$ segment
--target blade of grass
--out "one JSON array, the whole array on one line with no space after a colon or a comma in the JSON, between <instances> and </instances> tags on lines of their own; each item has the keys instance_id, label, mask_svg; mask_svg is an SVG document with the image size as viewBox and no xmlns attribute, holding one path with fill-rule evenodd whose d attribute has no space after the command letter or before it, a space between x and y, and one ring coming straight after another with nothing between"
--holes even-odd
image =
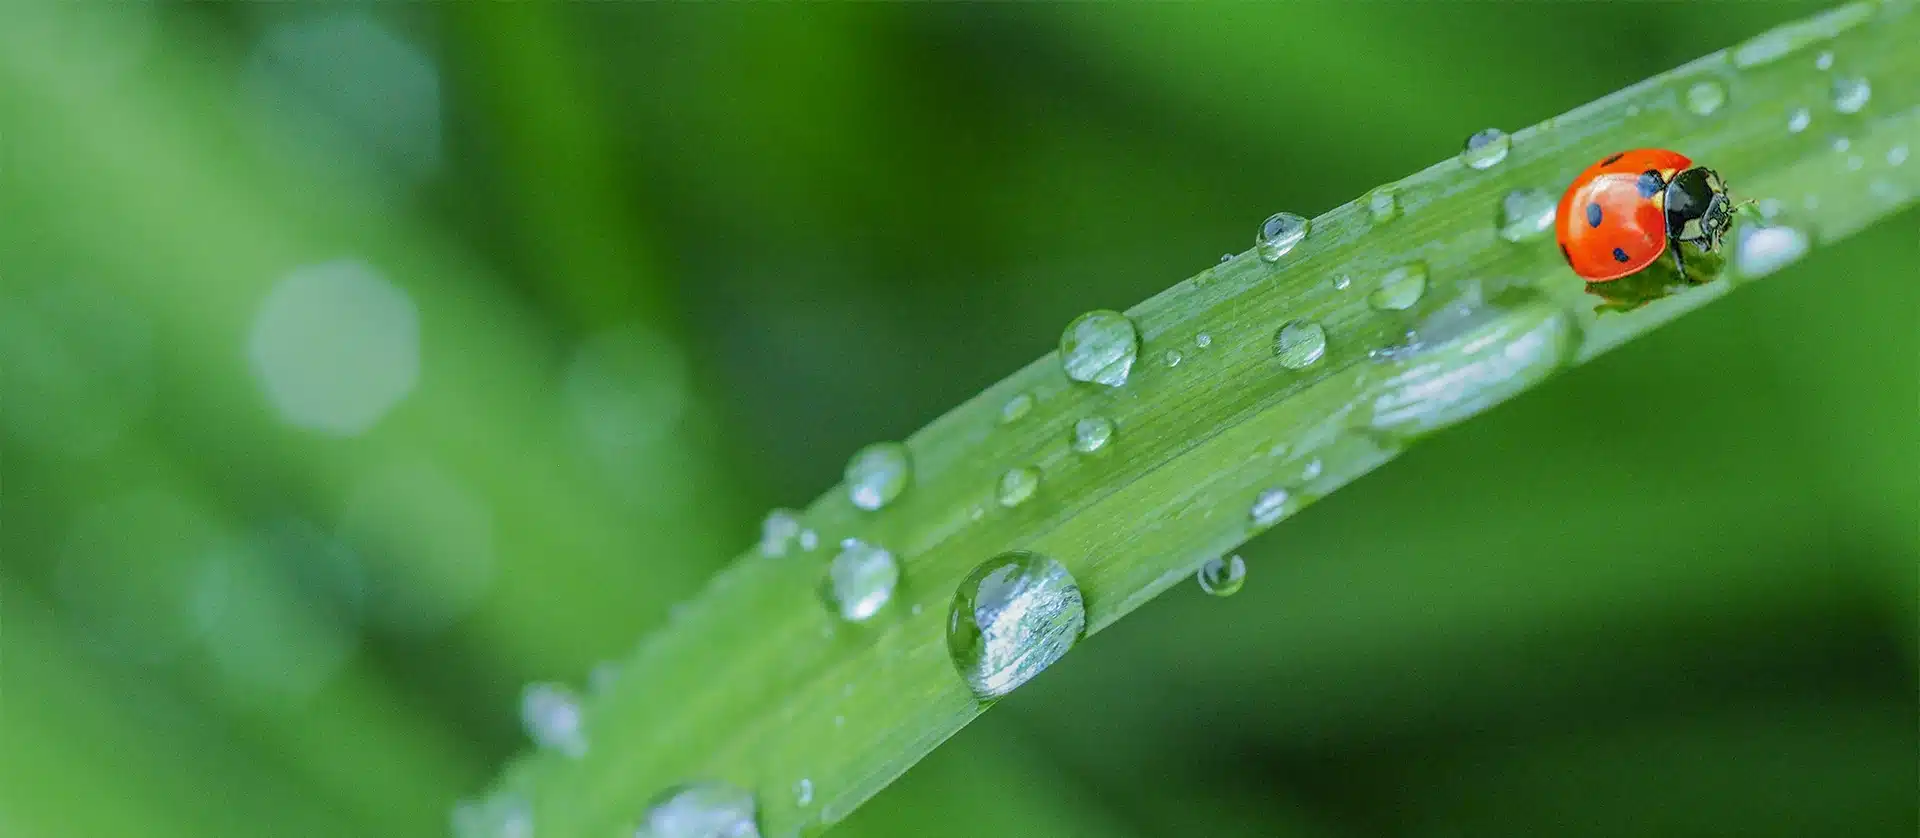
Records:
<instances>
[{"instance_id":1,"label":"blade of grass","mask_svg":"<svg viewBox=\"0 0 1920 838\"><path fill-rule=\"evenodd\" d=\"M831 547L774 558L749 552L723 573L668 627L645 639L609 689L588 699L589 752L580 760L537 752L510 764L495 791L529 800L538 836L615 835L632 828L652 797L675 784L709 778L756 791L765 833L810 832L838 820L986 708L956 678L944 644L945 615L956 585L976 564L1011 548L1054 556L1075 573L1087 599L1089 632L1104 627L1266 526L1247 513L1264 489L1291 488L1283 516L1387 461L1417 434L1367 433L1388 375L1369 352L1399 344L1409 328L1496 289L1525 289L1535 331L1565 345L1514 377L1481 377L1437 392L1466 398L1418 432L1460 420L1720 296L1767 271L1755 259L1721 279L1625 314L1600 314L1544 236L1514 244L1497 235L1495 217L1509 191L1536 188L1554 195L1579 170L1606 152L1650 144L1678 149L1728 175L1739 197L1760 198L1777 216L1776 241L1792 243L1787 228L1823 247L1910 205L1920 190L1920 164L1899 162L1920 132L1920 19L1907 4L1857 3L1793 24L1516 133L1506 161L1481 171L1452 158L1392 185L1401 216L1376 222L1364 198L1316 218L1309 238L1273 265L1245 253L1132 308L1143 358L1122 388L1070 383L1051 354L1012 375L913 435L914 486L881 512L858 511L840 489L821 497L802 517L825 546L853 536L888 547L903 559L903 579L891 603L865 625L838 624L816 594ZM1366 298L1392 268L1420 261L1431 274L1424 298L1409 311L1376 311ZM1319 323L1327 333L1325 357L1301 370L1274 359L1275 329L1297 319ZM1115 421L1118 435L1099 456L1077 456L1068 445L1073 422L1095 414ZM994 503L1001 473L1027 465L1043 474L1036 497L1009 510ZM1836 108L1832 89L1841 77L1867 78L1873 90L1866 108ZM1001 407L1022 393L1035 401L1027 415L1003 425ZM1726 101L1705 114L1690 90L1715 85ZM1804 106L1813 118L1808 130L1789 131L1789 114ZM1840 56L1832 71L1815 66L1821 50ZM805 778L814 792L804 805L792 791ZM1185 354L1178 367L1158 362L1169 349Z\"/></svg>"}]
</instances>

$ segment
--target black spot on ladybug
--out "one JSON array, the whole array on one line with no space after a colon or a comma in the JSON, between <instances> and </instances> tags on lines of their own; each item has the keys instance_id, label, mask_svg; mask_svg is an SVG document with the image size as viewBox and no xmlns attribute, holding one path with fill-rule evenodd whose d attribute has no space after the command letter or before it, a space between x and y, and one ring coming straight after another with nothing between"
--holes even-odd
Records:
<instances>
[{"instance_id":1,"label":"black spot on ladybug","mask_svg":"<svg viewBox=\"0 0 1920 838\"><path fill-rule=\"evenodd\" d=\"M1563 242L1559 246L1565 260L1571 265L1573 261L1569 250Z\"/></svg>"},{"instance_id":2,"label":"black spot on ladybug","mask_svg":"<svg viewBox=\"0 0 1920 838\"><path fill-rule=\"evenodd\" d=\"M1612 252L1614 259L1618 262L1624 263L1629 261L1630 257L1622 248L1615 248Z\"/></svg>"},{"instance_id":3,"label":"black spot on ladybug","mask_svg":"<svg viewBox=\"0 0 1920 838\"><path fill-rule=\"evenodd\" d=\"M1601 164L1604 166L1613 164L1618 161L1624 156L1624 152L1614 154L1604 159Z\"/></svg>"},{"instance_id":4,"label":"black spot on ladybug","mask_svg":"<svg viewBox=\"0 0 1920 838\"><path fill-rule=\"evenodd\" d=\"M1653 171L1648 171L1641 174L1636 181L1636 189L1642 198L1651 198L1665 187L1665 183L1659 174Z\"/></svg>"},{"instance_id":5,"label":"black spot on ladybug","mask_svg":"<svg viewBox=\"0 0 1920 838\"><path fill-rule=\"evenodd\" d=\"M1596 203L1589 203L1586 208L1586 218L1590 227L1595 228L1599 227L1602 221L1603 216L1601 207Z\"/></svg>"}]
</instances>

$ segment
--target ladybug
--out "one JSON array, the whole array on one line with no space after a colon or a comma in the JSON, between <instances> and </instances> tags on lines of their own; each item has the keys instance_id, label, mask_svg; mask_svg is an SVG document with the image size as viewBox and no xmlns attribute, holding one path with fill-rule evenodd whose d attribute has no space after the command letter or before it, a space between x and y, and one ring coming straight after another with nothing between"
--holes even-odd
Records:
<instances>
[{"instance_id":1,"label":"ladybug","mask_svg":"<svg viewBox=\"0 0 1920 838\"><path fill-rule=\"evenodd\" d=\"M1714 252L1732 224L1733 207L1724 179L1712 169L1694 166L1690 158L1671 150L1647 148L1611 154L1588 168L1573 180L1558 204L1556 231L1560 249L1574 272L1589 283L1609 282L1636 273L1671 251L1681 279L1686 281L1686 268L1681 243L1694 244L1708 252Z\"/></svg>"}]
</instances>

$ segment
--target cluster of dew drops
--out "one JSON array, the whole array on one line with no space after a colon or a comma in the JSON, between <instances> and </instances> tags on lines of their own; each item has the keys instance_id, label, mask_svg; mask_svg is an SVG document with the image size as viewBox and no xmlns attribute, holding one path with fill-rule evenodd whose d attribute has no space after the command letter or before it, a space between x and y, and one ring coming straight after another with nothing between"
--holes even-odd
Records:
<instances>
[{"instance_id":1,"label":"cluster of dew drops","mask_svg":"<svg viewBox=\"0 0 1920 838\"><path fill-rule=\"evenodd\" d=\"M961 682L983 701L1005 696L1066 655L1086 629L1083 595L1069 569L1048 556L1017 549L982 562L957 586L945 631L949 655ZM753 793L726 782L697 780L661 791L640 817L635 838L759 838L758 801ZM860 538L846 538L833 547L821 581L821 598L835 620L856 624L872 620L888 608L901 581L902 565L889 548ZM1123 313L1098 309L1075 318L1061 334L1060 369L1071 381L1107 388L1125 387L1140 357L1140 331ZM522 692L521 720L536 746L578 759L589 747L581 697L562 684L534 683ZM853 506L873 514L898 502L915 482L912 455L905 444L883 441L853 454L845 470L846 495ZM533 838L531 805L524 797L505 793L455 807L454 828L460 838ZM1792 226L1771 223L1741 230L1733 256L1734 267L1749 277L1771 273L1799 258L1808 249L1808 235ZM1518 244L1545 238L1555 223L1557 191L1536 187L1509 190L1494 211L1500 238ZM1429 291L1427 264L1413 260L1388 269L1364 285L1368 307L1385 312L1412 310ZM1328 350L1327 330L1311 319L1291 319L1273 328L1271 357L1286 370L1305 370L1320 362ZM759 552L770 559L819 552L822 538L793 510L776 509L764 519ZM1313 223L1303 216L1282 212L1269 217L1259 226L1253 254L1265 263L1279 263L1310 235ZM1066 430L1067 447L1082 458L1102 456L1119 436L1114 420L1092 413L1074 418ZM1041 494L1043 474L1035 465L1019 465L1002 472L991 491L995 503L1010 510ZM1458 157L1470 169L1484 171L1500 166L1508 158L1513 138L1496 128L1470 135ZM1221 598L1240 591L1246 574L1244 558L1236 555L1209 559L1195 573L1198 588ZM1247 507L1252 531L1269 528L1299 507L1293 492L1283 486L1261 490ZM1726 86L1710 79L1692 82L1680 95L1682 105L1697 117L1712 117L1729 101ZM1829 105L1838 114L1858 114L1872 98L1869 80L1835 73ZM1405 213L1400 195L1389 185L1366 195L1360 206L1375 224L1391 223ZM1001 424L1019 423L1035 409L1036 398L1025 391L1007 399L997 414ZM1159 357L1167 369L1214 345L1214 336L1200 331L1187 349L1168 348ZM802 777L791 784L791 804L803 810L816 802L814 782ZM1810 107L1796 106L1787 112L1783 130L1801 134L1815 121ZM614 675L606 665L590 677L591 689L603 691ZM1903 166L1909 151L1903 143L1886 153L1887 166ZM1818 71L1832 72L1836 57L1826 51L1813 58ZM1780 200L1761 201L1762 215L1771 221L1783 208ZM1377 358L1403 358L1415 345L1408 346L1370 353ZM1348 291L1356 280L1344 272L1333 279L1335 291ZM1843 154L1851 144L1838 137L1832 147ZM1303 476L1317 475L1321 463L1314 459Z\"/></svg>"}]
</instances>

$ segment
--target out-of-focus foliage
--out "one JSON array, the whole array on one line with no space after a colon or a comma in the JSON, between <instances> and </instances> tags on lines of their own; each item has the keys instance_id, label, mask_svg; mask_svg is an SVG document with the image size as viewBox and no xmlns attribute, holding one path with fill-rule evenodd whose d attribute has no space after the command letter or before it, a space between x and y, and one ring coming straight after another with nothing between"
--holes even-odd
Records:
<instances>
[{"instance_id":1,"label":"out-of-focus foliage","mask_svg":"<svg viewBox=\"0 0 1920 838\"><path fill-rule=\"evenodd\" d=\"M0 8L0 834L43 836L421 835L444 831L448 808L524 744L514 713L525 680L585 681L594 661L621 654L756 533L761 509L810 499L862 442L901 436L1047 348L1074 313L1129 304L1246 240L1274 208L1313 214L1432 161L1479 127L1524 125L1815 8L1800 4L1295 4L1204 6L876 6L34 3ZM1083 645L842 826L848 834L1915 834L1915 608L1920 241L1912 211L1435 440L1251 545L1246 590L1224 602L1181 590Z\"/></svg>"}]
</instances>

